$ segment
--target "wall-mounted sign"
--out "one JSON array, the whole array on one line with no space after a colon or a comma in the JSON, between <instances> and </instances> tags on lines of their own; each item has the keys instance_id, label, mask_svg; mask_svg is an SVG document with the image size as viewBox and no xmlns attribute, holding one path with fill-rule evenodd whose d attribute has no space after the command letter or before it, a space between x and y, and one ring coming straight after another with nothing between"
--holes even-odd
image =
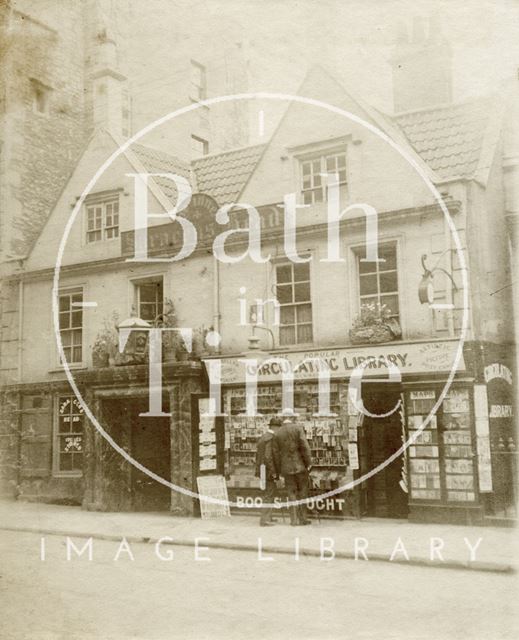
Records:
<instances>
[{"instance_id":1,"label":"wall-mounted sign","mask_svg":"<svg viewBox=\"0 0 519 640\"><path fill-rule=\"evenodd\" d=\"M202 246L212 242L217 235L222 231L221 225L216 222L215 215L218 210L218 203L209 195L199 193L193 195L187 208L181 212L182 217L190 220L196 228L198 245ZM148 254L154 254L175 255L183 245L183 233L182 228L179 224L172 221L164 224L149 225L147 230L148 238ZM282 209L273 204L257 207L263 238L265 232L283 229L284 221L284 215ZM248 214L243 210L236 209L229 212L229 225L225 228L240 229L248 226ZM134 230L121 232L121 250L122 256L133 256L135 252L135 235Z\"/></svg>"},{"instance_id":2,"label":"wall-mounted sign","mask_svg":"<svg viewBox=\"0 0 519 640\"><path fill-rule=\"evenodd\" d=\"M491 381L497 378L500 379L505 380L508 384L512 385L512 373L509 368L505 365L500 363L494 363L487 365L484 369L484 377L487 384Z\"/></svg>"},{"instance_id":3,"label":"wall-mounted sign","mask_svg":"<svg viewBox=\"0 0 519 640\"><path fill-rule=\"evenodd\" d=\"M349 377L355 368L364 365L363 377L379 377L387 379L389 364L397 367L401 375L425 373L449 373L456 362L458 371L465 371L465 363L462 355L458 353L459 341L436 341L438 342L376 345L356 348L348 348L301 352L277 353L270 359L262 362L255 368L248 364L248 371L251 376L256 374L259 382L281 381L283 373L292 370L295 379L315 379L323 369L329 372L331 379ZM222 384L245 383L245 362L242 356L222 358Z\"/></svg>"},{"instance_id":4,"label":"wall-mounted sign","mask_svg":"<svg viewBox=\"0 0 519 640\"><path fill-rule=\"evenodd\" d=\"M491 405L490 410L490 418L509 418L513 417L513 411L511 405Z\"/></svg>"}]
</instances>

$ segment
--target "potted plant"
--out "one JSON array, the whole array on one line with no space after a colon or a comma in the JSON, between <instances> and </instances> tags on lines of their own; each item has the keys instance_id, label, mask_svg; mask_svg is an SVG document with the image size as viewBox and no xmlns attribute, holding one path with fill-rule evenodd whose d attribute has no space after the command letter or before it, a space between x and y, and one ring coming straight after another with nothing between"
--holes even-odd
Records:
<instances>
[{"instance_id":1,"label":"potted plant","mask_svg":"<svg viewBox=\"0 0 519 640\"><path fill-rule=\"evenodd\" d=\"M350 333L350 337L352 344L378 343L391 341L401 336L401 329L399 323L395 318L391 318L392 311L387 305L373 302L374 303L362 303L360 313L354 321Z\"/></svg>"},{"instance_id":2,"label":"potted plant","mask_svg":"<svg viewBox=\"0 0 519 640\"><path fill-rule=\"evenodd\" d=\"M162 335L162 354L164 362L176 361L179 349L179 336L177 332L169 331L165 331ZM154 327L169 328L173 328L177 326L177 319L173 303L171 299L167 298L164 300L162 313L158 315L154 322Z\"/></svg>"},{"instance_id":3,"label":"potted plant","mask_svg":"<svg viewBox=\"0 0 519 640\"><path fill-rule=\"evenodd\" d=\"M115 357L118 350L118 335L117 331L118 315L115 311L112 317L112 323L105 318L103 322L103 328L96 336L92 349L92 363L94 368L108 367Z\"/></svg>"},{"instance_id":4,"label":"potted plant","mask_svg":"<svg viewBox=\"0 0 519 640\"><path fill-rule=\"evenodd\" d=\"M192 342L192 350L189 355L190 359L199 359L203 353L205 349L205 337L209 330L203 326L198 328L193 331Z\"/></svg>"}]
</instances>

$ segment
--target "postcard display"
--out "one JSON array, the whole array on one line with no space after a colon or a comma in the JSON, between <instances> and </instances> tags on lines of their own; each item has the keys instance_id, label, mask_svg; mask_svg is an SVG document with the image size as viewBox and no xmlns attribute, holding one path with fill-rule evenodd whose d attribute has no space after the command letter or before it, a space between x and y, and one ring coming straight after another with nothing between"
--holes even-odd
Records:
<instances>
[{"instance_id":1,"label":"postcard display","mask_svg":"<svg viewBox=\"0 0 519 640\"><path fill-rule=\"evenodd\" d=\"M314 494L320 494L338 487L351 480L351 472L348 473L348 424L346 388L336 383L330 385L330 409L331 417L320 417L315 415L318 411L318 384L297 383L294 390L294 411L299 414L297 421L303 428L311 450L312 460L312 469L311 476ZM282 407L282 385L258 386L257 411L261 415L254 417L246 417L246 399L244 387L228 388L224 394L225 410L226 473L229 489L259 489L259 479L255 477L255 463L257 440L267 430L270 419L278 414ZM345 499L329 501L326 511L343 512ZM346 412L340 409L346 405Z\"/></svg>"},{"instance_id":2,"label":"postcard display","mask_svg":"<svg viewBox=\"0 0 519 640\"><path fill-rule=\"evenodd\" d=\"M216 426L214 417L208 415L209 409L209 401L206 397L198 400L199 408L199 434L198 438L199 446L199 471L216 473L217 464Z\"/></svg>"},{"instance_id":3,"label":"postcard display","mask_svg":"<svg viewBox=\"0 0 519 640\"><path fill-rule=\"evenodd\" d=\"M408 454L411 497L413 501L445 501L449 503L470 503L476 501L476 484L472 445L470 392L467 388L450 389L440 408L409 447ZM409 391L406 398L406 405L408 436L414 435L421 426L436 403L439 392L433 389Z\"/></svg>"}]
</instances>

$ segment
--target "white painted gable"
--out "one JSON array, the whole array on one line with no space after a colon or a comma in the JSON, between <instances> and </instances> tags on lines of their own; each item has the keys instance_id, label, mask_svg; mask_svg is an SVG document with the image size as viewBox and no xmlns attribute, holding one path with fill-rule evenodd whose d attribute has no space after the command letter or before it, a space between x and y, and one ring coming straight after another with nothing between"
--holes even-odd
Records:
<instances>
[{"instance_id":1,"label":"white painted gable","mask_svg":"<svg viewBox=\"0 0 519 640\"><path fill-rule=\"evenodd\" d=\"M120 234L134 228L134 178L126 175L146 171L131 151L119 155L94 184L89 193L93 195L103 192L119 192L119 238L91 243L87 243L85 206L83 205L72 222L62 258L62 265L91 262L109 259L115 260L121 256L121 245ZM106 160L120 147L108 132L99 131L91 140L54 207L26 262L25 268L29 271L54 268L62 238L73 213L76 203L93 177ZM161 190L151 183L148 195L149 210L153 212L164 212L171 205ZM165 223L165 220L150 219L149 225Z\"/></svg>"},{"instance_id":2,"label":"white painted gable","mask_svg":"<svg viewBox=\"0 0 519 640\"><path fill-rule=\"evenodd\" d=\"M239 200L256 206L282 202L285 193L299 192L299 157L339 145L345 145L347 150L348 190L348 202L341 202L341 209L354 202L362 202L372 205L379 211L396 210L433 202L433 196L415 169L396 151L386 142L358 122L315 105L292 102L288 108ZM324 69L314 68L308 74L297 95L321 101L347 111L390 134L430 177L434 179L434 175L414 152L404 139L382 115L354 99ZM324 214L324 206L313 205L311 212L307 210L298 212L298 223L313 222Z\"/></svg>"}]
</instances>

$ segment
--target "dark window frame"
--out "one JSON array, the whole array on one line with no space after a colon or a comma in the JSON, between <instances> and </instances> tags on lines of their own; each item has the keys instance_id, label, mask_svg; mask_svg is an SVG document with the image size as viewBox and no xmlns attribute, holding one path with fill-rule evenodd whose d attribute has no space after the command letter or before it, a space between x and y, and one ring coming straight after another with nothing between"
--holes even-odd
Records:
<instances>
[{"instance_id":1,"label":"dark window frame","mask_svg":"<svg viewBox=\"0 0 519 640\"><path fill-rule=\"evenodd\" d=\"M135 305L137 313L140 318L153 324L156 318L163 313L164 307L164 276L159 275L133 281L135 296ZM155 300L142 300L143 287L149 288L151 292L155 286ZM151 309L151 312L144 312L144 309Z\"/></svg>"}]
</instances>

